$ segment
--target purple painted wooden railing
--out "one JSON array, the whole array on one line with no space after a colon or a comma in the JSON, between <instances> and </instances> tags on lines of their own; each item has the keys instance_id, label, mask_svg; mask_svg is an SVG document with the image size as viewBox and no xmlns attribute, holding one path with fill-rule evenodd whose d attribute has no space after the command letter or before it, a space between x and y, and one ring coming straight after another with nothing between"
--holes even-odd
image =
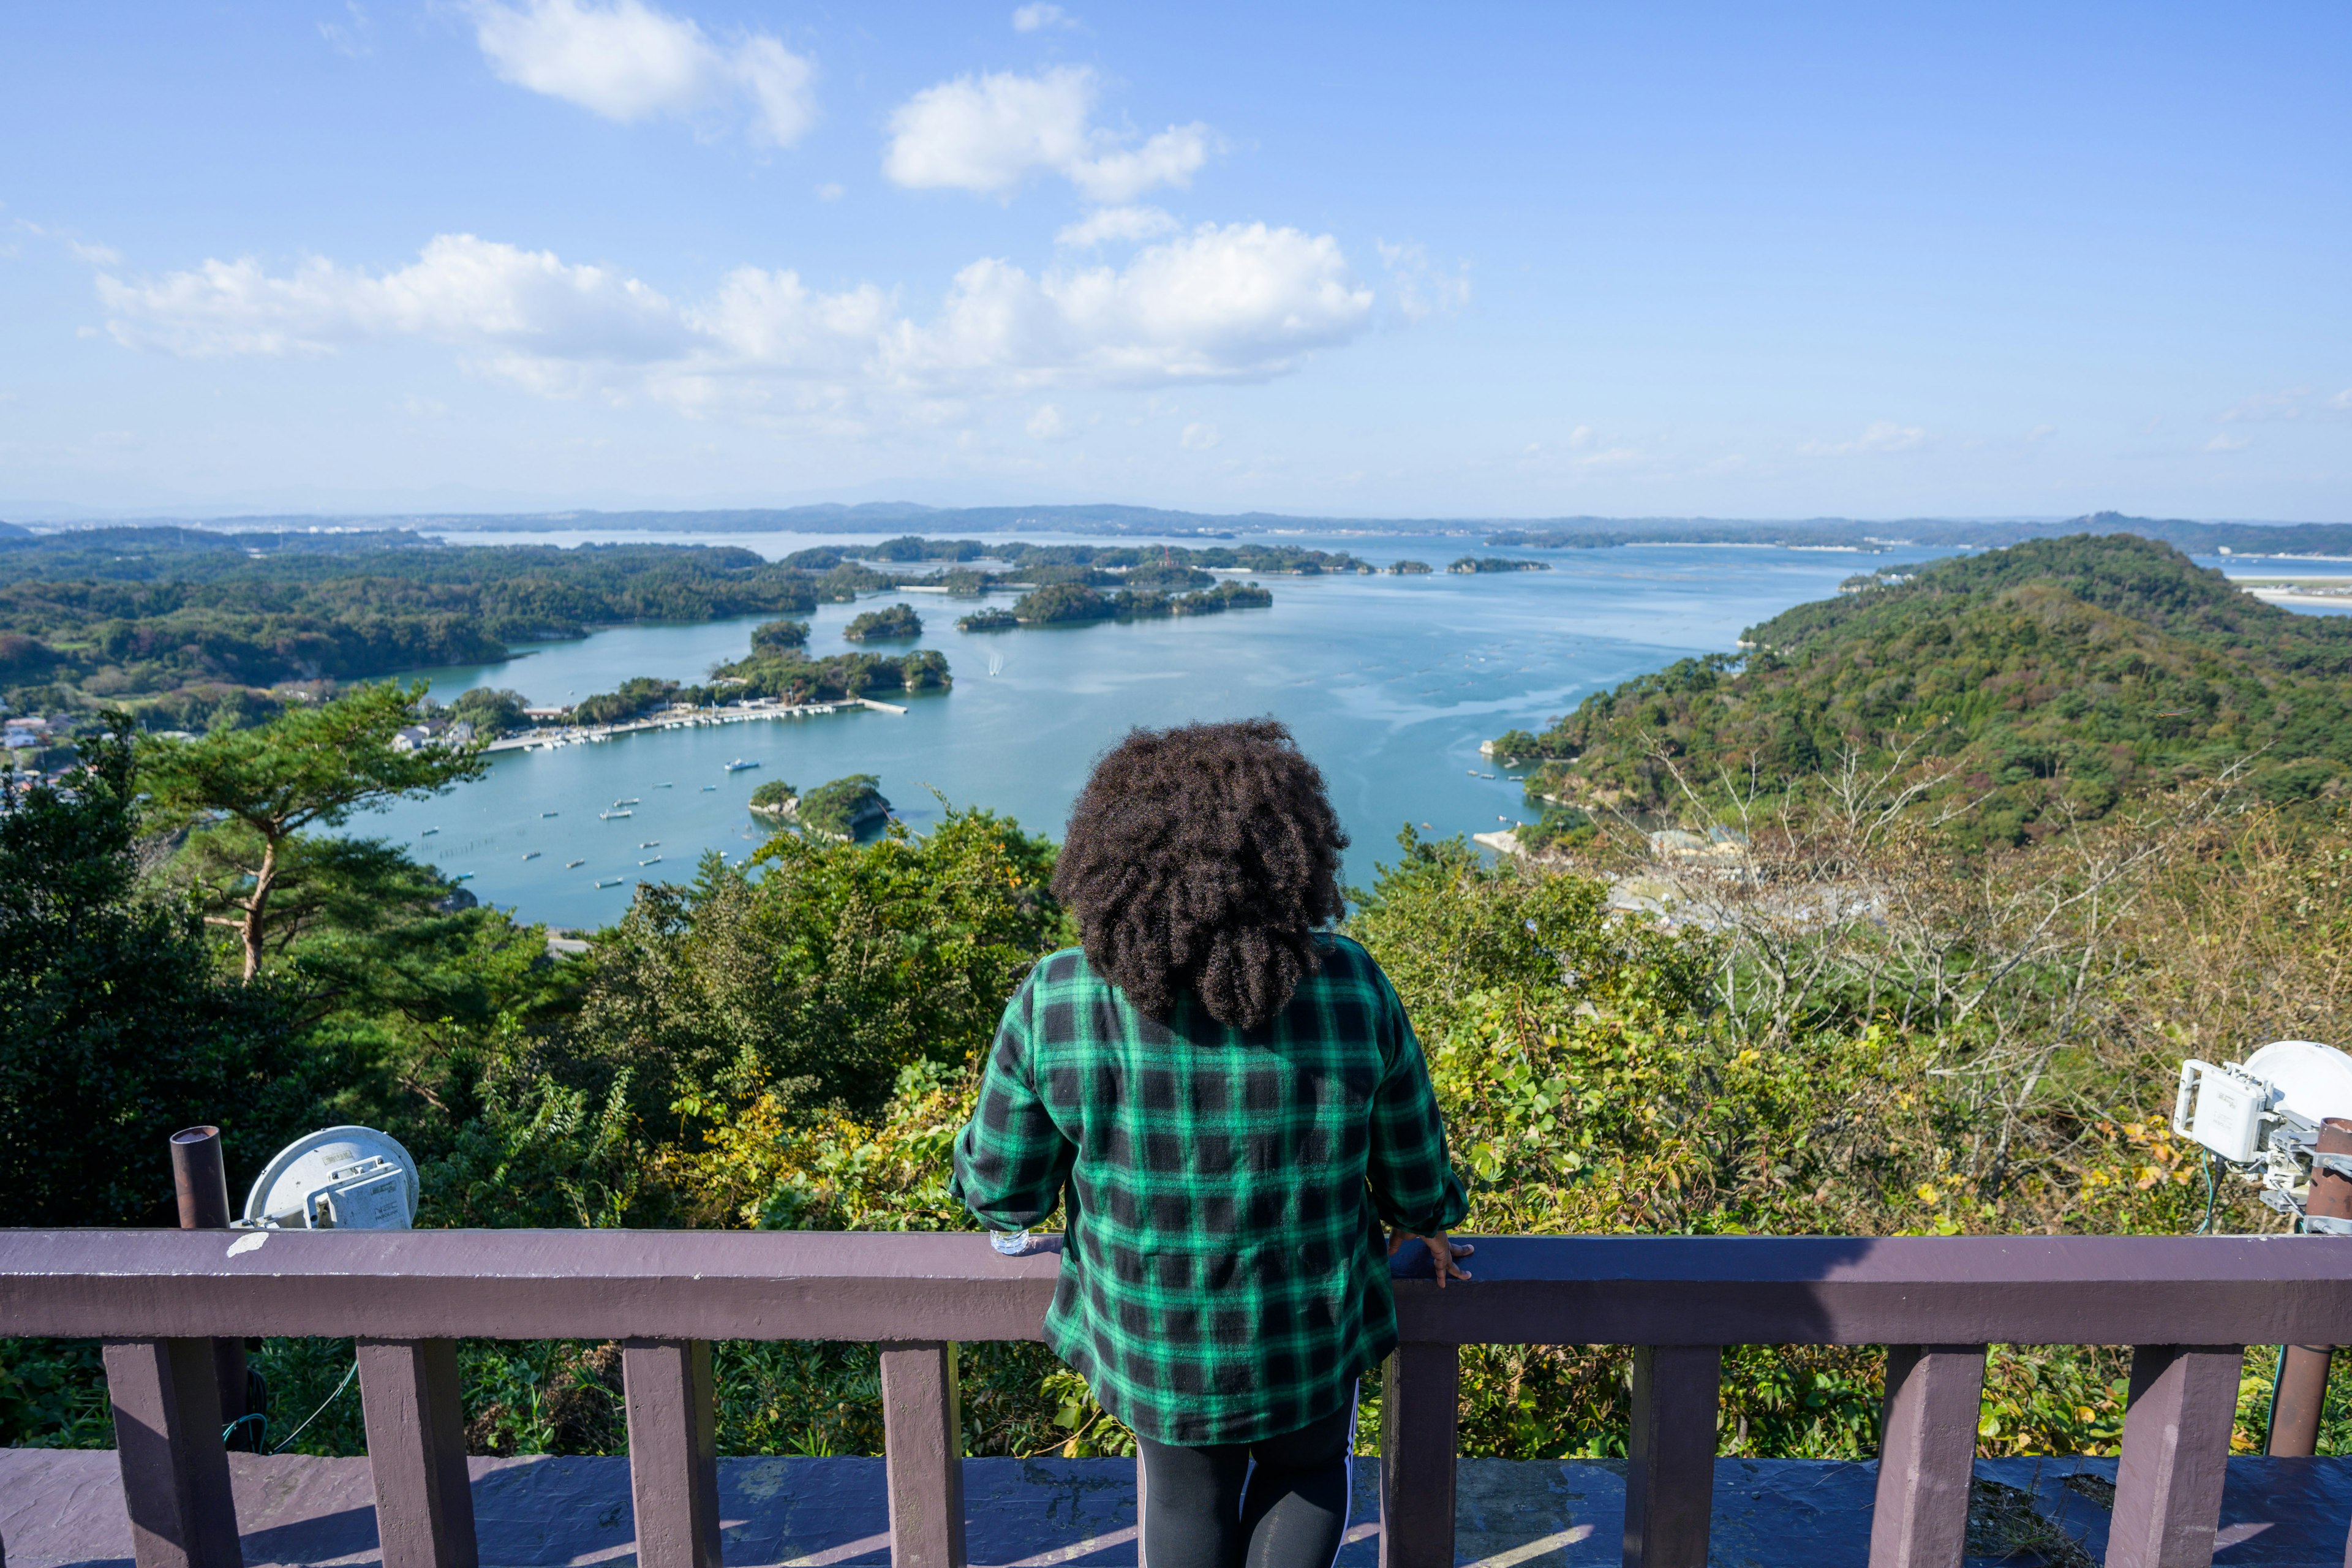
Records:
<instances>
[{"instance_id":1,"label":"purple painted wooden railing","mask_svg":"<svg viewBox=\"0 0 2352 1568\"><path fill-rule=\"evenodd\" d=\"M894 1568L963 1568L964 1553L954 1342L1035 1338L1060 1260L1051 1252L1006 1259L975 1236L610 1231L308 1232L235 1237L217 1232L0 1231L0 1334L96 1337L104 1341L124 1485L141 1568L239 1563L209 1339L244 1334L355 1336L385 1568L472 1568L475 1558L453 1347L457 1337L620 1341L640 1561L645 1568L716 1568L719 1561L709 1342L722 1339L835 1339L881 1343ZM2242 1345L2352 1343L2352 1238L2032 1237L1863 1239L1494 1237L1480 1241L1475 1285L1398 1281L1402 1345L1388 1366L1382 1437L1382 1568L1452 1568L1458 1346L1475 1343L1628 1344L1637 1347L1623 1542L1628 1568L1700 1568L1706 1557L1721 1348L1740 1343L1886 1344L1890 1349L1883 1452L1871 1537L1872 1568L1959 1568L1985 1351L1990 1342L2133 1345L2135 1350L2107 1568L2203 1568L2211 1559Z\"/></svg>"}]
</instances>

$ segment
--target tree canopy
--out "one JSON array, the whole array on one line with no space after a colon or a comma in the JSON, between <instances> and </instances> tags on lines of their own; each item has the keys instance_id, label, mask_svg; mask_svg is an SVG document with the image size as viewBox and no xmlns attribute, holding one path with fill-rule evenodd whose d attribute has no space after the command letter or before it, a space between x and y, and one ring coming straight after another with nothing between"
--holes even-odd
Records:
<instances>
[{"instance_id":1,"label":"tree canopy","mask_svg":"<svg viewBox=\"0 0 2352 1568\"><path fill-rule=\"evenodd\" d=\"M422 683L362 687L323 704L293 707L266 725L186 741L151 737L141 741L140 781L159 816L210 835L236 878L213 883L227 913L215 917L238 928L247 981L258 972L268 939L273 900L290 870L287 854L294 837L307 829L340 826L355 812L387 800L432 795L486 771L478 743L450 746L429 742L404 749L394 743L401 731L415 725L425 687Z\"/></svg>"},{"instance_id":2,"label":"tree canopy","mask_svg":"<svg viewBox=\"0 0 2352 1568\"><path fill-rule=\"evenodd\" d=\"M1747 654L1686 659L1592 696L1535 738L1516 731L1495 742L1497 756L1547 758L1527 782L1531 798L1672 816L1685 788L1786 793L1854 754L1864 766L1929 769L1940 779L1929 797L1982 799L1969 833L2013 842L2070 817L2098 816L2134 794L2242 765L2261 796L2278 804L2336 795L2352 772L2352 619L2303 616L2262 603L2168 546L2128 534L2044 540L1921 567L1911 580L1798 606L1746 632Z\"/></svg>"},{"instance_id":3,"label":"tree canopy","mask_svg":"<svg viewBox=\"0 0 2352 1568\"><path fill-rule=\"evenodd\" d=\"M138 879L137 840L142 826L127 725L118 719L63 788L41 782L16 792L14 775L0 772L10 806L0 814L0 1180L13 1224L40 1226L169 1224L172 1186L163 1145L173 1130L208 1121L225 1128L236 1168L253 1170L307 1114L314 1096L285 1009L270 988L225 984L193 913Z\"/></svg>"}]
</instances>

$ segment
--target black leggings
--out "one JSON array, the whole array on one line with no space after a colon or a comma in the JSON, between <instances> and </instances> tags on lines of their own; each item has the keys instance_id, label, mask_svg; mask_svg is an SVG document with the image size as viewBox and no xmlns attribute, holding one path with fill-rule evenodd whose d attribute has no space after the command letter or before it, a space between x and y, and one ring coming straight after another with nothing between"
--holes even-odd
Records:
<instances>
[{"instance_id":1,"label":"black leggings","mask_svg":"<svg viewBox=\"0 0 2352 1568\"><path fill-rule=\"evenodd\" d=\"M1297 1431L1251 1444L1181 1447L1138 1439L1146 1473L1147 1500L1141 1525L1141 1568L1332 1568L1349 1521L1354 1415L1352 1397L1349 1407Z\"/></svg>"}]
</instances>

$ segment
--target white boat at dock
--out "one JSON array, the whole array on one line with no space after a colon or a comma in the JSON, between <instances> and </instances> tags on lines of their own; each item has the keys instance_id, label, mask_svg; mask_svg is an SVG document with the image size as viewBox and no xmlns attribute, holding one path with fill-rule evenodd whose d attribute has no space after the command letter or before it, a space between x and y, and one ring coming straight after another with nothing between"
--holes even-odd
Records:
<instances>
[{"instance_id":1,"label":"white boat at dock","mask_svg":"<svg viewBox=\"0 0 2352 1568\"><path fill-rule=\"evenodd\" d=\"M584 863L584 859L575 859L566 863L565 868L575 868Z\"/></svg>"},{"instance_id":2,"label":"white boat at dock","mask_svg":"<svg viewBox=\"0 0 2352 1568\"><path fill-rule=\"evenodd\" d=\"M633 816L633 811L625 810L599 812L600 820L625 819Z\"/></svg>"},{"instance_id":3,"label":"white boat at dock","mask_svg":"<svg viewBox=\"0 0 2352 1568\"><path fill-rule=\"evenodd\" d=\"M662 863L663 857L656 856L648 858L642 859L637 863L642 867Z\"/></svg>"}]
</instances>

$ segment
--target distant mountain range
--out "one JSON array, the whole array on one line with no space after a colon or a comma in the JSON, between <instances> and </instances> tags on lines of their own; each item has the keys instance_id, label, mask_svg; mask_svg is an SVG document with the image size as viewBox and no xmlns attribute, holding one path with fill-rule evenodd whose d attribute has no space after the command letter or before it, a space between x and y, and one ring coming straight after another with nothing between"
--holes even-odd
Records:
<instances>
[{"instance_id":1,"label":"distant mountain range","mask_svg":"<svg viewBox=\"0 0 2352 1568\"><path fill-rule=\"evenodd\" d=\"M1217 514L1114 504L938 508L907 501L715 510L239 516L208 519L202 526L215 530L290 532L307 530L397 529L438 531L541 533L573 529L709 533L813 532L947 535L961 531L992 534L1022 532L1218 537L1272 532L1453 533L1504 548L1603 548L1639 543L1774 544L1797 547L1879 550L1903 544L1950 548L1994 548L2070 534L2125 532L2158 540L2193 554L2234 553L2352 558L2352 523L2283 523L2141 518L2108 510L2063 520L1913 519L1877 521L1825 518L1791 521L1574 516L1536 521L1450 517L1362 519L1255 513ZM24 537L26 530L0 521L0 538Z\"/></svg>"}]
</instances>

